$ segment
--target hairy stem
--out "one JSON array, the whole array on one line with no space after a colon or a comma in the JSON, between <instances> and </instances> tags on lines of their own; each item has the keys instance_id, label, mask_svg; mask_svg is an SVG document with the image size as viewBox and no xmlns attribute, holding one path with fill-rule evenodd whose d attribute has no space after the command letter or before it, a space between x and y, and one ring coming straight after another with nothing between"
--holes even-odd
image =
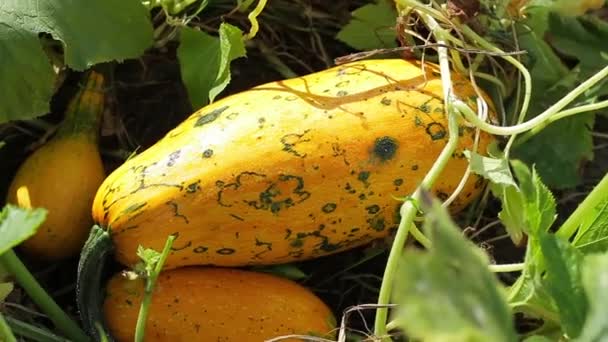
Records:
<instances>
[{"instance_id":1,"label":"hairy stem","mask_svg":"<svg viewBox=\"0 0 608 342\"><path fill-rule=\"evenodd\" d=\"M145 328L153 293L156 281L161 271L165 261L170 251L170 249L175 239L175 235L170 235L167 240L164 247L159 260L154 269L146 280L145 287L144 297L142 301L136 325L135 338L134 337L135 342L144 342Z\"/></svg>"}]
</instances>

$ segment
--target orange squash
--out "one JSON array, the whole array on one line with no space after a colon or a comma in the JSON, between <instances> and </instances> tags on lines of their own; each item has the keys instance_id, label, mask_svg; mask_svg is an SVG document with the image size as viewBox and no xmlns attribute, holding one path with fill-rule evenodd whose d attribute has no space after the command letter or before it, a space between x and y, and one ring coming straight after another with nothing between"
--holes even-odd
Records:
<instances>
[{"instance_id":1,"label":"orange squash","mask_svg":"<svg viewBox=\"0 0 608 342\"><path fill-rule=\"evenodd\" d=\"M331 338L335 327L335 319L329 308L309 290L292 281L272 275L234 269L195 267L188 267L163 272L159 275L152 297L145 333L144 341L221 341L230 342L262 341L275 337L293 334L320 336ZM103 306L105 319L111 335L119 342L129 342L134 340L135 328L144 290L144 280L140 279L131 280L123 274L113 276L106 287L106 296Z\"/></svg>"},{"instance_id":2,"label":"orange squash","mask_svg":"<svg viewBox=\"0 0 608 342\"><path fill-rule=\"evenodd\" d=\"M57 260L77 255L85 242L93 222L89 211L96 192L105 177L104 170L97 143L97 134L98 124L104 107L103 76L97 72L91 71L88 76L86 84L71 101L66 112L66 116L57 133L53 138L31 154L19 168L9 188L7 202L23 206L42 207L48 210L46 221L40 227L34 236L22 243L21 249L29 255L46 260Z\"/></svg>"},{"instance_id":3,"label":"orange squash","mask_svg":"<svg viewBox=\"0 0 608 342\"><path fill-rule=\"evenodd\" d=\"M222 99L199 110L154 145L115 170L104 182L96 196L92 210L95 221L111 233L118 261L130 267L137 262L136 250L139 245L161 251L168 235L175 234L177 238L165 264L167 269L188 265L214 265L229 266L283 263L324 256L368 243L374 239L387 236L398 224L401 201L395 198L410 195L419 184L445 145L448 137L439 70L436 65L395 59L354 62L305 76L266 84ZM463 150L472 149L475 133L473 129L461 122L459 145L433 190L441 197L447 197L457 186L468 165ZM484 183L478 176L472 175L452 207L453 212L462 209L479 194ZM455 95L475 107L477 94L466 76L453 74ZM478 152L483 154L494 137L481 133Z\"/></svg>"}]
</instances>

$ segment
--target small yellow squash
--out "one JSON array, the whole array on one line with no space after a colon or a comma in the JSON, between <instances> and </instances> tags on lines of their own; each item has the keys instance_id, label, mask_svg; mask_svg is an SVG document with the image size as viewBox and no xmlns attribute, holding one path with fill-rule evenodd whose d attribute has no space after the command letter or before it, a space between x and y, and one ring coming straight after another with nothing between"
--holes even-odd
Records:
<instances>
[{"instance_id":1,"label":"small yellow squash","mask_svg":"<svg viewBox=\"0 0 608 342\"><path fill-rule=\"evenodd\" d=\"M275 337L294 334L310 335L331 338L334 332L335 320L329 308L309 290L292 281L268 274L232 269L197 267L187 267L163 272L159 275L152 297L144 338L145 342L162 341L188 341L259 342ZM144 291L144 279L132 279L120 273L112 277L106 288L106 296L103 306L106 323L113 338L120 342L133 342L137 319Z\"/></svg>"},{"instance_id":2,"label":"small yellow squash","mask_svg":"<svg viewBox=\"0 0 608 342\"><path fill-rule=\"evenodd\" d=\"M103 76L97 72L91 71L88 76L86 84L69 103L65 118L55 136L29 156L19 168L10 186L7 197L7 202L23 206L40 207L48 209L47 219L40 227L35 235L22 243L21 248L26 254L45 260L57 260L77 255L85 242L93 222L89 211L96 192L105 177L104 170L97 143L98 125L104 107Z\"/></svg>"}]
</instances>

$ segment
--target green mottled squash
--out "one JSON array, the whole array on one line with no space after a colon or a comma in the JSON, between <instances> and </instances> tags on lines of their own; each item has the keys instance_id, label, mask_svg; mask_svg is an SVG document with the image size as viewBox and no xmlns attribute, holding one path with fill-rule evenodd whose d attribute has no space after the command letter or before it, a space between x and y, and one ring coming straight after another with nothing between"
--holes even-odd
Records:
<instances>
[{"instance_id":1,"label":"green mottled squash","mask_svg":"<svg viewBox=\"0 0 608 342\"><path fill-rule=\"evenodd\" d=\"M422 68L418 62L394 59L353 62L302 77L265 84L220 100L199 110L150 148L126 162L107 177L97 194L92 209L94 220L110 232L118 261L126 265L134 265L138 260L136 253L138 245L161 250L169 234L175 234L177 238L165 265L168 269L188 265L216 265L227 266L282 263L319 257L358 246L388 235L398 224L399 197L411 194L428 171L447 142L448 135L438 66L428 63ZM459 145L433 190L440 198L448 196L456 188L468 165L463 150L472 149L475 133L473 129L461 123ZM484 181L472 175L451 210L460 210L480 193ZM455 94L474 107L477 94L466 77L453 74ZM483 154L493 137L481 133L478 151Z\"/></svg>"},{"instance_id":2,"label":"green mottled squash","mask_svg":"<svg viewBox=\"0 0 608 342\"><path fill-rule=\"evenodd\" d=\"M66 111L65 117L54 137L31 154L19 168L11 183L7 197L7 202L26 207L42 207L48 210L46 221L41 225L36 234L21 244L21 250L30 256L47 260L57 260L77 255L86 240L93 221L90 214L90 209L97 189L105 178L104 169L98 148L97 140L99 123L104 108L103 75L91 70L84 85L70 102Z\"/></svg>"},{"instance_id":3,"label":"green mottled squash","mask_svg":"<svg viewBox=\"0 0 608 342\"><path fill-rule=\"evenodd\" d=\"M272 275L235 269L200 267L186 267L161 272L154 289L145 331L145 341L224 341L229 342L262 341L276 337L296 334L318 336L330 338L334 335L335 319L329 308L308 289L292 281ZM117 342L126 342L133 341L137 319L144 292L144 280L139 278L133 279L120 273L113 276L107 284L103 306L103 314L109 332ZM287 339L284 341L296 341L296 339Z\"/></svg>"}]
</instances>

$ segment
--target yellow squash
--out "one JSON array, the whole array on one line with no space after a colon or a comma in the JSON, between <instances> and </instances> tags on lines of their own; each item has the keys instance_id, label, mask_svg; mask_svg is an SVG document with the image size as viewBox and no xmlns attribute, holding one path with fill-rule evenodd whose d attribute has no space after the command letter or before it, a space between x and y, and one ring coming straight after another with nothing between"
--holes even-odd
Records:
<instances>
[{"instance_id":1,"label":"yellow squash","mask_svg":"<svg viewBox=\"0 0 608 342\"><path fill-rule=\"evenodd\" d=\"M437 66L396 59L355 62L297 78L265 84L220 100L199 110L150 148L118 168L107 178L97 194L93 207L94 220L110 231L118 260L125 265L135 265L138 244L161 251L169 233L178 235L166 263L166 269L187 265L219 265L226 266L282 263L313 258L345 250L388 235L399 223L398 210L402 202L395 198L410 195L435 161L448 139L447 122L444 113L441 83ZM435 193L444 199L456 188L468 165L463 150L473 148L474 129L461 124L459 146L434 188ZM453 205L452 210L460 210L480 193L483 181L476 176L472 176ZM466 77L454 74L453 81L456 95L474 106L477 95ZM482 133L478 151L483 154L492 137Z\"/></svg>"},{"instance_id":2,"label":"yellow squash","mask_svg":"<svg viewBox=\"0 0 608 342\"><path fill-rule=\"evenodd\" d=\"M334 333L335 319L329 308L309 290L292 281L268 274L232 269L196 267L186 267L162 272L157 281L152 297L145 333L145 341L233 341L244 342L262 341L275 337L294 334L321 336L330 338ZM144 281L140 279L131 280L123 274L116 274L109 282L106 288L106 296L103 306L106 323L111 334L118 342L134 340L135 328L144 290Z\"/></svg>"},{"instance_id":3,"label":"yellow squash","mask_svg":"<svg viewBox=\"0 0 608 342\"><path fill-rule=\"evenodd\" d=\"M48 210L46 221L42 224L36 234L22 244L21 249L29 255L46 260L58 260L78 254L86 239L93 221L90 215L90 209L96 192L105 177L104 170L97 143L97 127L104 107L103 78L101 74L90 71L86 84L70 102L64 119L55 137L31 154L19 168L10 186L7 197L7 202L23 206L42 207Z\"/></svg>"}]
</instances>

